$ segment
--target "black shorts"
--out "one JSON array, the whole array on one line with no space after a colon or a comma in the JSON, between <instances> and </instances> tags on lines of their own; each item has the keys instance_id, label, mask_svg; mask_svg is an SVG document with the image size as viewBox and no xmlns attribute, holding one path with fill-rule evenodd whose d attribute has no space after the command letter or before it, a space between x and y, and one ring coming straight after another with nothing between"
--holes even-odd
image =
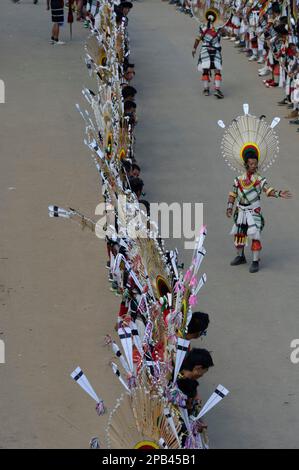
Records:
<instances>
[{"instance_id":1,"label":"black shorts","mask_svg":"<svg viewBox=\"0 0 299 470\"><path fill-rule=\"evenodd\" d=\"M63 0L51 0L51 6L52 22L61 25L64 23L64 4Z\"/></svg>"}]
</instances>

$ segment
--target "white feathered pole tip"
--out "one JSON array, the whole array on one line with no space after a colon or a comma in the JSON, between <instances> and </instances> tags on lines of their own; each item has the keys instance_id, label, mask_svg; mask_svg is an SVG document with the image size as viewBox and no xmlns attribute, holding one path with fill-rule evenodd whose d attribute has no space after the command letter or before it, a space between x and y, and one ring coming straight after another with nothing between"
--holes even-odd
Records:
<instances>
[{"instance_id":1,"label":"white feathered pole tip","mask_svg":"<svg viewBox=\"0 0 299 470\"><path fill-rule=\"evenodd\" d=\"M273 130L279 123L280 121L280 118L279 117L275 117L272 122L270 126Z\"/></svg>"},{"instance_id":2,"label":"white feathered pole tip","mask_svg":"<svg viewBox=\"0 0 299 470\"><path fill-rule=\"evenodd\" d=\"M196 418L196 420L201 418L202 417L215 406L226 396L230 393L229 392L225 387L220 384L219 384L206 403L202 408Z\"/></svg>"},{"instance_id":3,"label":"white feathered pole tip","mask_svg":"<svg viewBox=\"0 0 299 470\"><path fill-rule=\"evenodd\" d=\"M222 120L218 120L217 124L218 124L219 127L224 128L226 127L223 121Z\"/></svg>"},{"instance_id":4,"label":"white feathered pole tip","mask_svg":"<svg viewBox=\"0 0 299 470\"><path fill-rule=\"evenodd\" d=\"M89 382L86 376L80 367L77 367L70 375L72 379L74 379L78 384L89 396L95 400L97 404L96 406L96 410L99 416L103 415L105 412L105 406L103 400L98 396Z\"/></svg>"},{"instance_id":5,"label":"white feathered pole tip","mask_svg":"<svg viewBox=\"0 0 299 470\"><path fill-rule=\"evenodd\" d=\"M49 207L48 205L48 213L49 217L57 217L70 218L71 212L59 207L54 205L50 205Z\"/></svg>"},{"instance_id":6,"label":"white feathered pole tip","mask_svg":"<svg viewBox=\"0 0 299 470\"><path fill-rule=\"evenodd\" d=\"M243 106L243 110L245 115L248 115L249 113L249 105L246 103L244 103Z\"/></svg>"}]
</instances>

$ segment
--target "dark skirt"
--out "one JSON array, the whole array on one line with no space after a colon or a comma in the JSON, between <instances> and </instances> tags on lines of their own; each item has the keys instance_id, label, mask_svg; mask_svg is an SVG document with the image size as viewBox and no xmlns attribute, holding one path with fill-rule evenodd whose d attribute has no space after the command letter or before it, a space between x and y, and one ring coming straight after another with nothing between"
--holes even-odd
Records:
<instances>
[{"instance_id":1,"label":"dark skirt","mask_svg":"<svg viewBox=\"0 0 299 470\"><path fill-rule=\"evenodd\" d=\"M57 23L61 25L64 23L64 6L63 8L64 2L61 0L51 0L51 5L52 21L53 23Z\"/></svg>"}]
</instances>

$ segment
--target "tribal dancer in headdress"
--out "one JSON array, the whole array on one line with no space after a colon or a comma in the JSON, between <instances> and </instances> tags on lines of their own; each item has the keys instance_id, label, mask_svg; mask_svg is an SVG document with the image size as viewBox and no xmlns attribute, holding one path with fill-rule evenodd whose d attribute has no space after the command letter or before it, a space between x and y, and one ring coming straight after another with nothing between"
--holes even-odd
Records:
<instances>
[{"instance_id":1,"label":"tribal dancer in headdress","mask_svg":"<svg viewBox=\"0 0 299 470\"><path fill-rule=\"evenodd\" d=\"M229 219L233 214L234 203L236 207L234 214L234 225L231 232L234 236L235 245L237 250L237 256L231 263L232 267L246 263L244 249L248 238L252 239L251 246L253 258L249 271L254 274L259 271L260 252L262 248L261 241L261 233L264 226L264 220L261 209L261 196L263 192L268 197L272 197L288 199L292 197L291 193L287 190L279 191L268 185L266 178L258 173L259 169L264 170L272 164L278 153L278 139L273 129L281 119L275 118L270 126L265 121L263 115L259 118L248 114L248 105L243 105L245 114L233 120L232 124L227 128L222 141L222 153L227 163L235 170L241 167L246 172L235 178L232 191L229 195L226 214ZM225 128L223 121L218 121L220 127Z\"/></svg>"},{"instance_id":2,"label":"tribal dancer in headdress","mask_svg":"<svg viewBox=\"0 0 299 470\"><path fill-rule=\"evenodd\" d=\"M205 96L209 96L210 92L209 84L212 73L213 70L214 72L215 96L220 99L223 98L223 94L220 89L222 78L221 70L222 70L221 39L221 28L215 29L214 23L217 18L217 13L211 9L207 11L207 24L206 28L200 28L200 34L196 37L192 52L192 56L195 56L198 45L202 42L199 58L199 67L202 71L202 78L204 85L204 91Z\"/></svg>"}]
</instances>

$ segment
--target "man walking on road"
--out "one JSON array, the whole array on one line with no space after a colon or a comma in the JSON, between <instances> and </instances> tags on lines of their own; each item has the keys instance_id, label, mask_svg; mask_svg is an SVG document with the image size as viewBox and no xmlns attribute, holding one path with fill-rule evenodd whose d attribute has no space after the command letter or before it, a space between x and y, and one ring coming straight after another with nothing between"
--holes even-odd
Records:
<instances>
[{"instance_id":1,"label":"man walking on road","mask_svg":"<svg viewBox=\"0 0 299 470\"><path fill-rule=\"evenodd\" d=\"M59 40L59 36L60 28L64 23L64 0L47 0L47 10L51 10L53 26L52 29L51 44L56 45L62 45L66 44L64 42Z\"/></svg>"},{"instance_id":2,"label":"man walking on road","mask_svg":"<svg viewBox=\"0 0 299 470\"><path fill-rule=\"evenodd\" d=\"M202 43L199 57L198 70L202 70L202 80L204 84L204 96L210 96L210 87L209 87L212 71L214 71L214 78L215 90L214 95L219 99L223 99L223 94L220 88L221 87L222 75L221 73L222 69L221 38L221 28L216 29L214 24L217 19L217 15L213 9L208 9L206 13L207 25L204 29L200 28L200 34L196 37L192 52L193 59L195 57L196 51L199 44Z\"/></svg>"}]
</instances>

